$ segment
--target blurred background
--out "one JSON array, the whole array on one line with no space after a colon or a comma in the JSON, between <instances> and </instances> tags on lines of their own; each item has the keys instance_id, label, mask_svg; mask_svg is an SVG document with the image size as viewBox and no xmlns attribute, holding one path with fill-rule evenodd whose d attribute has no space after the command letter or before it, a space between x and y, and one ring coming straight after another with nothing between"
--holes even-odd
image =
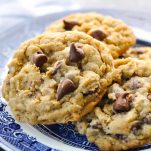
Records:
<instances>
[{"instance_id":1,"label":"blurred background","mask_svg":"<svg viewBox=\"0 0 151 151\"><path fill-rule=\"evenodd\" d=\"M34 36L37 31L42 32L38 29L45 29L43 27L47 25L52 21L64 15L69 13L71 11L92 11L99 10L101 13L122 19L129 25L138 27L147 31L151 31L151 0L0 0L0 33L1 41L0 39L1 48L1 52L3 52L5 56L10 56L10 51L18 46L20 42L25 40L32 36L32 32ZM46 16L44 21L48 21L42 25L43 20L43 16ZM3 42L3 37L7 37L7 41ZM6 46L8 47L9 52L7 55ZM3 36L7 33L12 36ZM2 68L1 73L2 73L6 70ZM1 62L1 65L5 64L5 62ZM54 14L53 17L52 19L51 14ZM5 147L1 143L0 146ZM34 18L38 18L37 20L32 19ZM28 22L30 27L28 29ZM145 34L143 38L147 37ZM61 13L65 11L67 13ZM55 13L58 13L57 16ZM25 28L27 25L27 29ZM2 81L0 78L0 82Z\"/></svg>"},{"instance_id":2,"label":"blurred background","mask_svg":"<svg viewBox=\"0 0 151 151\"><path fill-rule=\"evenodd\" d=\"M96 7L103 8L107 8L123 10L137 11L142 12L151 13L151 4L150 0L107 0L0 0L0 15L9 14L17 14L22 15L25 13L29 14L34 13L38 14L43 13L59 11L63 10L66 6L66 9L70 9L89 8Z\"/></svg>"},{"instance_id":3,"label":"blurred background","mask_svg":"<svg viewBox=\"0 0 151 151\"><path fill-rule=\"evenodd\" d=\"M35 17L53 13L71 10L84 10L88 9L90 10L96 8L101 10L105 9L112 10L112 12L116 11L117 14L122 15L123 12L124 16L127 16L132 19L134 18L138 21L137 25L142 27L142 24L145 29L151 29L149 21L150 22L151 15L150 17L151 11L151 1L149 0L98 0L0 0L0 34L15 25L24 20L25 21L30 17ZM130 25L132 22L132 25L136 23L130 21ZM125 21L128 21L123 18Z\"/></svg>"}]
</instances>

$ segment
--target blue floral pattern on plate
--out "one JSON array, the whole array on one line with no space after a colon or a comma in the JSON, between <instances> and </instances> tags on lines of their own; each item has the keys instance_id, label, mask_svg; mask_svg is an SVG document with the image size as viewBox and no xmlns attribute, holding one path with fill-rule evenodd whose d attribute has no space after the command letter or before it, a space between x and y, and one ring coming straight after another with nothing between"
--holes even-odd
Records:
<instances>
[{"instance_id":1,"label":"blue floral pattern on plate","mask_svg":"<svg viewBox=\"0 0 151 151\"><path fill-rule=\"evenodd\" d=\"M87 136L81 135L75 130L75 126L69 123L70 124L62 124L46 125L39 125L33 126L44 134L50 137L52 137L57 140L61 141L69 145L82 148L85 149L96 151L98 151L98 147L93 144L89 142L88 141L86 137Z\"/></svg>"}]
</instances>

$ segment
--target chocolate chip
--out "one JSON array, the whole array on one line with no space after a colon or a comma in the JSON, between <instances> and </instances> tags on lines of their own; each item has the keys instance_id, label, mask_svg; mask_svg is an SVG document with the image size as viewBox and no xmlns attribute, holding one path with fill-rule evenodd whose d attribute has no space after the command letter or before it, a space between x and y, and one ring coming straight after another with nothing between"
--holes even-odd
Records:
<instances>
[{"instance_id":1,"label":"chocolate chip","mask_svg":"<svg viewBox=\"0 0 151 151\"><path fill-rule=\"evenodd\" d=\"M144 117L144 118L141 119L141 122L145 124L150 124L150 120Z\"/></svg>"},{"instance_id":2,"label":"chocolate chip","mask_svg":"<svg viewBox=\"0 0 151 151\"><path fill-rule=\"evenodd\" d=\"M147 96L147 99L151 101L151 94L150 92Z\"/></svg>"},{"instance_id":3,"label":"chocolate chip","mask_svg":"<svg viewBox=\"0 0 151 151\"><path fill-rule=\"evenodd\" d=\"M71 30L74 26L78 25L77 26L81 25L76 21L71 21L63 20L64 26L65 31L66 30Z\"/></svg>"},{"instance_id":4,"label":"chocolate chip","mask_svg":"<svg viewBox=\"0 0 151 151\"><path fill-rule=\"evenodd\" d=\"M91 123L92 119L87 119L85 120L89 123Z\"/></svg>"},{"instance_id":5,"label":"chocolate chip","mask_svg":"<svg viewBox=\"0 0 151 151\"><path fill-rule=\"evenodd\" d=\"M138 130L142 128L142 121L139 121L137 122L133 125L132 125L131 129L133 133L133 134L137 135L138 131Z\"/></svg>"},{"instance_id":6,"label":"chocolate chip","mask_svg":"<svg viewBox=\"0 0 151 151\"><path fill-rule=\"evenodd\" d=\"M94 124L90 126L94 129L102 129L102 128L101 124Z\"/></svg>"},{"instance_id":7,"label":"chocolate chip","mask_svg":"<svg viewBox=\"0 0 151 151\"><path fill-rule=\"evenodd\" d=\"M77 43L72 43L70 47L69 61L72 62L77 62L83 59L84 57L84 52L82 48L82 45L81 45Z\"/></svg>"},{"instance_id":8,"label":"chocolate chip","mask_svg":"<svg viewBox=\"0 0 151 151\"><path fill-rule=\"evenodd\" d=\"M113 105L113 109L118 112L120 112L129 111L130 109L130 102L126 100L126 95L127 97L128 93L122 93L115 96L117 97L116 100Z\"/></svg>"},{"instance_id":9,"label":"chocolate chip","mask_svg":"<svg viewBox=\"0 0 151 151\"><path fill-rule=\"evenodd\" d=\"M41 52L36 52L33 56L33 63L38 67L42 67L44 63L48 62L47 61L47 56Z\"/></svg>"},{"instance_id":10,"label":"chocolate chip","mask_svg":"<svg viewBox=\"0 0 151 151\"><path fill-rule=\"evenodd\" d=\"M140 83L140 80L139 82L137 77L134 77L131 79L132 83L132 89L134 90L139 88L143 85Z\"/></svg>"},{"instance_id":11,"label":"chocolate chip","mask_svg":"<svg viewBox=\"0 0 151 151\"><path fill-rule=\"evenodd\" d=\"M57 61L54 66L54 71L53 69L52 75L55 75L60 68L61 68L63 61L61 60L59 61Z\"/></svg>"},{"instance_id":12,"label":"chocolate chip","mask_svg":"<svg viewBox=\"0 0 151 151\"><path fill-rule=\"evenodd\" d=\"M112 136L118 139L123 140L127 139L127 136L126 136L122 134L116 134Z\"/></svg>"},{"instance_id":13,"label":"chocolate chip","mask_svg":"<svg viewBox=\"0 0 151 151\"><path fill-rule=\"evenodd\" d=\"M102 110L106 104L111 104L113 102L108 98L108 94L106 93L103 97L101 101L98 105Z\"/></svg>"},{"instance_id":14,"label":"chocolate chip","mask_svg":"<svg viewBox=\"0 0 151 151\"><path fill-rule=\"evenodd\" d=\"M99 30L95 30L93 31L92 31L90 35L94 38L100 41L103 41L107 36L103 31Z\"/></svg>"},{"instance_id":15,"label":"chocolate chip","mask_svg":"<svg viewBox=\"0 0 151 151\"><path fill-rule=\"evenodd\" d=\"M82 70L82 63L80 62L78 62L77 65L80 70Z\"/></svg>"},{"instance_id":16,"label":"chocolate chip","mask_svg":"<svg viewBox=\"0 0 151 151\"><path fill-rule=\"evenodd\" d=\"M57 91L57 100L59 100L65 95L69 93L74 91L75 90L75 86L73 82L69 79L66 79L62 81L59 85Z\"/></svg>"}]
</instances>

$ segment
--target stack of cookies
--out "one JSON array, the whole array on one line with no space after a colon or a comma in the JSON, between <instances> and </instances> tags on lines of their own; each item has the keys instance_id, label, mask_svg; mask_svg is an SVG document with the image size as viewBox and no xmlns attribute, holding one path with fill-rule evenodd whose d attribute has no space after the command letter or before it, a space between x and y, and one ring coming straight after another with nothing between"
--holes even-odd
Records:
<instances>
[{"instance_id":1,"label":"stack of cookies","mask_svg":"<svg viewBox=\"0 0 151 151\"><path fill-rule=\"evenodd\" d=\"M76 126L79 133L86 135L89 141L96 144L102 150L125 150L141 146L151 141L151 66L149 65L151 61L151 48L147 47L130 48L135 45L136 39L131 28L122 21L111 17L95 13L78 13L63 18L53 23L46 29L44 33L21 44L8 66L9 69L8 74L3 83L2 93L12 110L17 120L23 122L31 124L45 124L64 123L72 122Z\"/></svg>"}]
</instances>

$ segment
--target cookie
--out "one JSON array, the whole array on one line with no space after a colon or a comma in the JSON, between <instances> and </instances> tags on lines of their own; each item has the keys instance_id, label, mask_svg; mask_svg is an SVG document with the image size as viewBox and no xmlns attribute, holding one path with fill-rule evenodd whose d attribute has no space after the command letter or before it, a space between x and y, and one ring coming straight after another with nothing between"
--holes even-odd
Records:
<instances>
[{"instance_id":1,"label":"cookie","mask_svg":"<svg viewBox=\"0 0 151 151\"><path fill-rule=\"evenodd\" d=\"M33 124L67 123L69 121L77 121L82 116L94 108L95 105L99 102L107 87L112 82L112 78L114 71L113 62L113 58L108 52L108 48L102 43L94 39L90 36L81 32L69 31L65 32L44 34L23 43L16 52L8 66L9 69L8 74L3 84L2 92L4 97L8 102L17 120L28 123Z\"/></svg>"},{"instance_id":2,"label":"cookie","mask_svg":"<svg viewBox=\"0 0 151 151\"><path fill-rule=\"evenodd\" d=\"M118 68L118 66L126 64L125 68L126 67L128 67L126 63L130 59L131 59L135 62L137 67L135 69L135 73L140 76L149 76L151 72L151 66L148 65L151 64L151 47L136 47L134 48L130 48L126 53L122 55L120 59L118 59L114 60L115 67ZM131 61L131 68L124 71L128 73L130 69L132 69L133 64ZM125 66L121 66L122 68Z\"/></svg>"},{"instance_id":3,"label":"cookie","mask_svg":"<svg viewBox=\"0 0 151 151\"><path fill-rule=\"evenodd\" d=\"M151 64L151 60L147 59L145 60L141 60L137 58L136 58L128 57L130 58L115 59L114 62L114 66L116 70L116 72L115 70L116 75L114 79L114 81L122 80L121 79L121 78L123 75L127 77L128 76L132 75L132 74L140 76L150 76L151 74L151 66L148 64Z\"/></svg>"},{"instance_id":4,"label":"cookie","mask_svg":"<svg viewBox=\"0 0 151 151\"><path fill-rule=\"evenodd\" d=\"M94 143L102 150L106 151L112 150L110 151L116 150L114 151L121 150L125 150L141 146L151 141L151 76L146 76L145 74L141 76L137 75L135 71L137 67L138 62L135 63L135 60L129 61L126 59L128 64L120 64L121 71L122 75L122 79L118 82L114 82L108 89L100 104L95 108L93 112L89 114L82 118L80 122L76 123L77 128L80 133L86 135L89 141ZM128 68L129 72L126 72Z\"/></svg>"},{"instance_id":5,"label":"cookie","mask_svg":"<svg viewBox=\"0 0 151 151\"><path fill-rule=\"evenodd\" d=\"M79 13L68 16L67 16L53 23L47 27L46 32L54 32L58 31L61 32L71 30L75 30L79 31L84 32L90 35L94 38L107 44L113 57L116 58L125 52L130 46L134 45L136 40L132 30L131 29L131 28L126 25L123 21L116 19L113 18L109 16L104 16L100 14L96 13Z\"/></svg>"},{"instance_id":6,"label":"cookie","mask_svg":"<svg viewBox=\"0 0 151 151\"><path fill-rule=\"evenodd\" d=\"M141 60L146 60L144 61L149 60L150 62L151 58L151 47L134 47L136 48L132 48L127 51L123 56L126 57L130 57L137 58Z\"/></svg>"}]
</instances>

